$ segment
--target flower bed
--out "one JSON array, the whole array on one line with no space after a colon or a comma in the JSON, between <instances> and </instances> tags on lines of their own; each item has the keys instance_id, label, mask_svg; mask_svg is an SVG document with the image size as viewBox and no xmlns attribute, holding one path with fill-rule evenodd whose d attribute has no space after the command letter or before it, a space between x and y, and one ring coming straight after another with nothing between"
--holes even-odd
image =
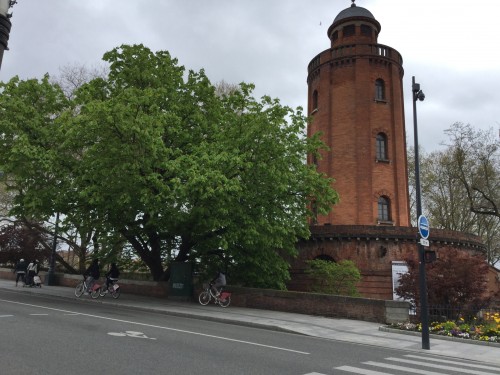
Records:
<instances>
[{"instance_id":1,"label":"flower bed","mask_svg":"<svg viewBox=\"0 0 500 375\"><path fill-rule=\"evenodd\" d=\"M457 322L450 321L442 322L433 322L429 324L429 331L430 333L444 336L488 342L500 343L500 313L486 313L482 319L475 319L471 322L465 322L462 318ZM394 328L409 331L421 332L422 328L421 323L398 323L390 325L390 328Z\"/></svg>"}]
</instances>

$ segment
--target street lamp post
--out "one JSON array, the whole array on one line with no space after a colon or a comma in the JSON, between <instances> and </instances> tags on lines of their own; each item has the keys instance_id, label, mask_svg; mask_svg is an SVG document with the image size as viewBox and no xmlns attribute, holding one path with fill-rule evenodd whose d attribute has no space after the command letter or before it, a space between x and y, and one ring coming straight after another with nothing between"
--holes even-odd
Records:
<instances>
[{"instance_id":1,"label":"street lamp post","mask_svg":"<svg viewBox=\"0 0 500 375\"><path fill-rule=\"evenodd\" d=\"M0 68L2 63L4 51L8 49L8 43L11 27L12 25L10 19L12 15L8 13L10 7L11 7L17 2L14 0L0 0Z\"/></svg>"},{"instance_id":2,"label":"street lamp post","mask_svg":"<svg viewBox=\"0 0 500 375\"><path fill-rule=\"evenodd\" d=\"M59 213L56 213L56 218L54 230L54 235L52 248L51 255L49 261L49 266L46 278L45 279L45 285L51 286L56 285L55 278L55 262L57 243L57 239L59 220Z\"/></svg>"},{"instance_id":3,"label":"street lamp post","mask_svg":"<svg viewBox=\"0 0 500 375\"><path fill-rule=\"evenodd\" d=\"M417 248L419 256L419 286L422 332L422 349L430 349L429 334L428 309L425 261L425 249L419 240L417 243ZM422 217L421 193L420 182L419 159L419 151L418 136L417 119L416 104L417 100L422 101L426 98L420 87L420 84L415 83L415 78L413 75L412 80L413 112L414 132L415 175L415 181L417 218Z\"/></svg>"}]
</instances>

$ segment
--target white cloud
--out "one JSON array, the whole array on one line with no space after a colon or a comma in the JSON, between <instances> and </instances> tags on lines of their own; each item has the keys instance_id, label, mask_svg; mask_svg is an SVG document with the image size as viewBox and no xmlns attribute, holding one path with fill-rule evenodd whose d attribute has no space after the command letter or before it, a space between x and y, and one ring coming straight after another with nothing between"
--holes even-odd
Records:
<instances>
[{"instance_id":1,"label":"white cloud","mask_svg":"<svg viewBox=\"0 0 500 375\"><path fill-rule=\"evenodd\" d=\"M352 3L348 0L317 0L310 2L299 0L160 0L43 0L20 0L13 8L10 50L5 52L0 77L4 82L16 74L23 78L40 77L45 73L58 74L60 66L76 63L90 65L98 64L103 53L122 44L142 43L153 50L167 50L188 69L204 69L213 83L222 80L234 83L244 81L256 84L256 96L268 94L293 107L307 105L307 64L320 52L331 47L326 32L336 15ZM412 143L411 77L415 76L426 95L426 100L417 104L420 142L427 151L437 148L445 138L443 131L457 120L482 128L498 127L500 122L500 92L500 72L497 66L499 54L496 41L496 18L500 12L500 2L493 0L474 2L470 0L421 0L417 2L394 0L356 0L357 5L369 9L382 26L378 41L397 49L403 56L406 122L408 137Z\"/></svg>"}]
</instances>

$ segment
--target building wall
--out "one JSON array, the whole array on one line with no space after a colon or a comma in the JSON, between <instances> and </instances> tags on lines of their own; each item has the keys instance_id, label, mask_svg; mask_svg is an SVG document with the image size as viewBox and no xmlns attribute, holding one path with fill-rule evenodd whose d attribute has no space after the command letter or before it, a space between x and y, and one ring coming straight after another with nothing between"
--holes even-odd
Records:
<instances>
[{"instance_id":1,"label":"building wall","mask_svg":"<svg viewBox=\"0 0 500 375\"><path fill-rule=\"evenodd\" d=\"M340 195L340 202L329 215L317 217L317 224L352 225L367 225L386 224L400 226L409 226L409 203L402 79L403 75L401 55L395 50L387 46L376 44L375 20L364 20L360 21L346 20L345 24L356 24L356 35L346 38L341 38L332 44L332 48L319 53L309 64L308 87L309 103L308 110L313 120L308 129L308 136L320 132L329 150L322 153L322 158L314 160L311 156L308 162L317 164L318 170L335 179L334 187ZM378 199L381 195L388 197L391 202L390 223L381 223L378 219ZM381 161L376 159L376 138L379 133L387 135L388 156L387 160ZM377 79L383 79L385 86L385 100L375 100L375 83ZM360 28L363 23L373 25L373 37L367 37L360 34ZM338 22L331 30L341 32L344 22Z\"/></svg>"},{"instance_id":2,"label":"building wall","mask_svg":"<svg viewBox=\"0 0 500 375\"><path fill-rule=\"evenodd\" d=\"M357 288L363 297L387 300L393 299L392 280L392 261L404 261L409 254L415 254L417 250L417 228L408 227L327 225L319 226L311 226L312 235L310 239L298 243L299 255L292 263L291 270L291 280L287 286L289 290L308 291L311 280L305 272L307 260L327 256L337 262L344 259L351 260L356 264L362 274L362 279ZM430 248L438 252L453 248L475 254L484 254L484 246L479 237L465 233L445 230L431 229ZM498 293L500 286L493 272L489 276L489 288L491 293Z\"/></svg>"},{"instance_id":3,"label":"building wall","mask_svg":"<svg viewBox=\"0 0 500 375\"><path fill-rule=\"evenodd\" d=\"M308 114L313 118L308 127L308 136L319 133L330 150L322 151L321 158L309 156L308 163L317 165L317 170L335 179L333 187L339 194L340 201L327 216L319 216L311 221L312 239L298 243L299 257L292 261L291 280L288 286L290 290L309 290L308 285L311 281L304 272L306 261L320 256L328 256L337 261L348 259L355 261L363 276L358 288L364 297L385 299L393 299L392 282L392 261L404 261L408 254L417 252L417 229L411 227L410 217L403 91L403 60L399 52L388 46L377 43L381 26L368 10L357 6L353 3L350 8L345 9L338 14L327 33L330 43L330 48L321 52L311 60L308 66ZM432 229L431 248L438 252L453 248L470 252L480 252L483 247L480 238L462 233ZM380 132L387 136L388 160L376 160L376 137ZM390 199L390 220L380 220L378 212L378 200L381 195ZM489 275L488 295L499 294L498 275L493 270ZM384 81L385 95L382 99L374 93L377 79Z\"/></svg>"}]
</instances>

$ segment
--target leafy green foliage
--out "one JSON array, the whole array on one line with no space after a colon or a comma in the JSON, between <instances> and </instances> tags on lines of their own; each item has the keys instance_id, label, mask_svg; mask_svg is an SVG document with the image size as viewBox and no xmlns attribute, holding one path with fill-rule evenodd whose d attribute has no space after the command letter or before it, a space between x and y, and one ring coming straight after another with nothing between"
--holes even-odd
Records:
<instances>
[{"instance_id":1,"label":"leafy green foliage","mask_svg":"<svg viewBox=\"0 0 500 375\"><path fill-rule=\"evenodd\" d=\"M339 295L353 296L359 296L356 285L361 279L361 274L353 261L347 260L343 260L337 263L332 261L318 259L307 261L308 268L307 268L306 272L311 275L314 280L311 290L315 292Z\"/></svg>"},{"instance_id":2,"label":"leafy green foliage","mask_svg":"<svg viewBox=\"0 0 500 375\"><path fill-rule=\"evenodd\" d=\"M307 121L300 108L293 110L268 97L257 100L252 97L253 86L245 84L221 94L203 72L187 71L166 51L153 52L141 45L124 45L106 53L103 59L110 64L108 77L98 77L83 85L66 102L58 85L50 86L47 80L32 83L32 91L44 89L47 95L61 100L60 106L38 109L36 115L30 111L0 120L12 128L10 143L0 150L0 160L8 160L10 173L19 174L18 188L20 193L14 212L45 217L59 211L66 229L73 228L86 243L108 259L117 259L119 248L130 248L146 264L155 280L169 279L169 262L195 261L214 249L222 251L225 264L233 268L240 284L251 286L269 286L283 288L288 276L288 264L283 257L295 254L296 239L308 236L309 203L314 200L320 214L327 212L338 199L330 180L305 163L305 157L324 147L317 136L306 138L304 132ZM0 110L11 109L20 96L14 89L25 84L14 80L4 88L10 94L0 102ZM45 131L44 146L33 151L31 133L25 132L19 138L20 124L29 124L35 131ZM32 117L47 119L32 123ZM120 237L128 242L129 247L120 242ZM20 171L26 165L28 172Z\"/></svg>"}]
</instances>

